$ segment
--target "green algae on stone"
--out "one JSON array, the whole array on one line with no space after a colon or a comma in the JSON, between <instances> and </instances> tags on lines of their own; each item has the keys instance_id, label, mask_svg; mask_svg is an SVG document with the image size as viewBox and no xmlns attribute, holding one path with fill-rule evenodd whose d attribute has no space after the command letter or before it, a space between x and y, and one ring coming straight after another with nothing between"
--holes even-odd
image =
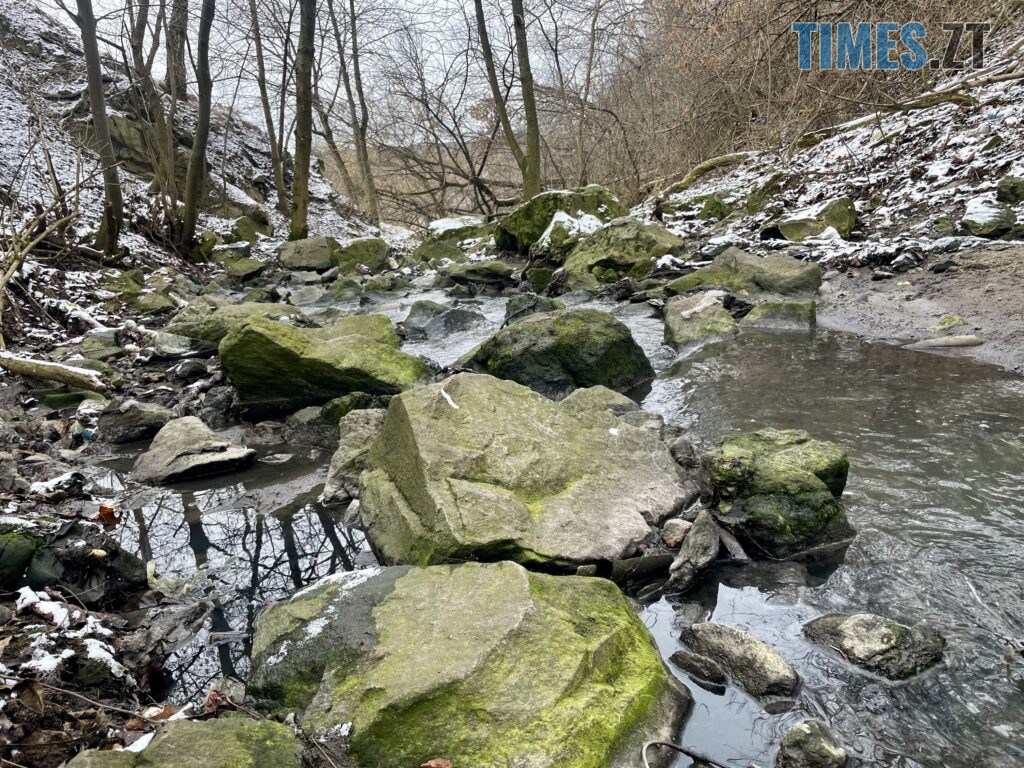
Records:
<instances>
[{"instance_id":1,"label":"green algae on stone","mask_svg":"<svg viewBox=\"0 0 1024 768\"><path fill-rule=\"evenodd\" d=\"M765 302L757 305L745 316L740 320L740 326L772 330L784 330L803 331L812 329L816 322L816 302L812 300L779 300Z\"/></svg>"},{"instance_id":2,"label":"green algae on stone","mask_svg":"<svg viewBox=\"0 0 1024 768\"><path fill-rule=\"evenodd\" d=\"M350 392L386 395L411 387L425 378L430 371L423 361L398 349L394 328L386 317L368 316L347 316L328 328L302 329L260 317L253 317L230 331L220 342L219 355L225 372L238 391L243 405L252 412L287 413L309 405L319 405Z\"/></svg>"},{"instance_id":3,"label":"green algae on stone","mask_svg":"<svg viewBox=\"0 0 1024 768\"><path fill-rule=\"evenodd\" d=\"M39 537L29 532L21 530L8 530L0 533L0 589L13 592L20 585L29 564L42 542Z\"/></svg>"},{"instance_id":4,"label":"green algae on stone","mask_svg":"<svg viewBox=\"0 0 1024 768\"><path fill-rule=\"evenodd\" d=\"M653 378L654 372L649 361L627 327L608 313L592 309L571 309L531 314L510 323L465 356L461 362L471 369L523 384L551 397L563 397L575 388L602 385L620 391L627 391Z\"/></svg>"},{"instance_id":5,"label":"green algae on stone","mask_svg":"<svg viewBox=\"0 0 1024 768\"><path fill-rule=\"evenodd\" d=\"M408 391L392 399L383 428L370 451L359 494L367 536L384 562L426 565L452 559L511 560L527 563L567 564L630 557L654 525L683 508L695 498L694 488L654 431L619 418L605 407L587 407L576 396L558 404L518 384L478 374L460 373L442 382Z\"/></svg>"},{"instance_id":6,"label":"green algae on stone","mask_svg":"<svg viewBox=\"0 0 1024 768\"><path fill-rule=\"evenodd\" d=\"M585 214L595 216L603 222L625 215L628 211L609 190L598 185L590 185L580 189L542 192L519 206L500 221L495 232L496 246L503 250L524 253L542 237L556 213L563 212L573 217Z\"/></svg>"},{"instance_id":7,"label":"green algae on stone","mask_svg":"<svg viewBox=\"0 0 1024 768\"><path fill-rule=\"evenodd\" d=\"M623 216L578 242L565 261L564 268L568 276L568 287L572 289L595 290L602 284L613 282L623 277L642 278L652 270L657 260L667 254L678 255L686 245L683 240L658 224L642 222Z\"/></svg>"},{"instance_id":8,"label":"green algae on stone","mask_svg":"<svg viewBox=\"0 0 1024 768\"><path fill-rule=\"evenodd\" d=\"M250 691L262 696L290 688L284 681L308 679L317 684L298 707L304 728L327 737L343 723L351 723L350 751L359 767L408 768L443 754L455 764L483 768L504 768L512 762L539 768L603 768L632 765L641 741L670 734L690 706L690 697L670 680L650 636L626 598L610 581L533 574L512 563L469 565L373 570L367 579L353 572L330 594L301 595L285 605L317 600L296 624L296 608L271 607L257 622Z\"/></svg>"},{"instance_id":9,"label":"green algae on stone","mask_svg":"<svg viewBox=\"0 0 1024 768\"><path fill-rule=\"evenodd\" d=\"M815 294L821 285L821 269L817 264L806 263L787 255L755 256L735 247L731 247L716 257L711 265L703 267L668 284L665 290L670 297L703 287L721 287L744 295L775 294L786 296L810 296Z\"/></svg>"},{"instance_id":10,"label":"green algae on stone","mask_svg":"<svg viewBox=\"0 0 1024 768\"><path fill-rule=\"evenodd\" d=\"M282 320L299 325L306 325L310 322L304 313L298 308L282 304L250 302L239 304L226 304L209 297L201 297L194 300L180 310L167 325L164 330L169 333L210 342L217 343L232 329L240 325L252 317L263 317L275 320Z\"/></svg>"},{"instance_id":11,"label":"green algae on stone","mask_svg":"<svg viewBox=\"0 0 1024 768\"><path fill-rule=\"evenodd\" d=\"M101 750L88 750L79 754L68 763L68 768L178 768L185 765L194 768L302 768L302 745L287 725L267 720L254 719L242 714L232 714L218 718L201 721L179 720L164 723L147 747L140 752Z\"/></svg>"},{"instance_id":12,"label":"green algae on stone","mask_svg":"<svg viewBox=\"0 0 1024 768\"><path fill-rule=\"evenodd\" d=\"M827 228L832 228L844 239L849 237L856 223L857 213L852 200L844 197L825 201L803 210L784 215L775 222L774 226L786 240L798 242L822 234Z\"/></svg>"},{"instance_id":13,"label":"green algae on stone","mask_svg":"<svg viewBox=\"0 0 1024 768\"><path fill-rule=\"evenodd\" d=\"M801 430L764 429L723 439L718 448L705 455L704 461L714 502L718 504L720 520L754 548L753 554L765 553L770 557L783 558L848 542L855 533L849 524L842 504L838 499L846 485L849 463L846 453L833 443L813 439Z\"/></svg>"}]
</instances>

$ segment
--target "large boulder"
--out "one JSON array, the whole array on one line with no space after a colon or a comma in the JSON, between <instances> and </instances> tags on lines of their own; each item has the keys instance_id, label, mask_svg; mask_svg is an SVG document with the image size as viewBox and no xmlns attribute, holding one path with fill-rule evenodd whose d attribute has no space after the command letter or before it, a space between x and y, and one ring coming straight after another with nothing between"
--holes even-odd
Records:
<instances>
[{"instance_id":1,"label":"large boulder","mask_svg":"<svg viewBox=\"0 0 1024 768\"><path fill-rule=\"evenodd\" d=\"M619 391L626 391L653 378L654 372L648 359L625 325L607 313L593 309L571 309L532 314L510 323L468 354L461 362L472 369L523 384L550 397L563 397L576 388L600 385Z\"/></svg>"},{"instance_id":2,"label":"large boulder","mask_svg":"<svg viewBox=\"0 0 1024 768\"><path fill-rule=\"evenodd\" d=\"M751 553L781 559L844 546L856 535L847 519L840 497L846 484L849 462L846 453L833 443L812 439L805 431L764 429L755 432L724 438L717 448L704 456L713 504L717 504L717 518L747 544Z\"/></svg>"},{"instance_id":3,"label":"large boulder","mask_svg":"<svg viewBox=\"0 0 1024 768\"><path fill-rule=\"evenodd\" d=\"M224 304L208 297L200 297L182 308L168 324L164 331L177 335L217 343L231 330L253 317L261 317L290 323L300 326L308 325L309 321L305 314L298 308L282 304L260 303Z\"/></svg>"},{"instance_id":4,"label":"large boulder","mask_svg":"<svg viewBox=\"0 0 1024 768\"><path fill-rule=\"evenodd\" d=\"M378 270L385 264L389 249L388 243L379 238L358 238L342 246L334 237L319 236L284 243L280 248L279 255L282 265L289 269L304 270L325 271L335 266L339 267L342 274L355 274L358 266L362 265L370 270Z\"/></svg>"},{"instance_id":5,"label":"large boulder","mask_svg":"<svg viewBox=\"0 0 1024 768\"><path fill-rule=\"evenodd\" d=\"M540 193L518 207L501 220L495 232L495 242L499 249L524 253L544 235L556 213L562 212L576 218L585 215L595 216L603 222L626 215L627 210L609 190L597 185L590 185L581 189L548 191Z\"/></svg>"},{"instance_id":6,"label":"large boulder","mask_svg":"<svg viewBox=\"0 0 1024 768\"><path fill-rule=\"evenodd\" d=\"M489 261L477 261L453 266L448 271L447 282L453 284L467 286L474 292L489 292L494 293L514 284L513 275L514 271L512 267L502 261L491 260Z\"/></svg>"},{"instance_id":7,"label":"large boulder","mask_svg":"<svg viewBox=\"0 0 1024 768\"><path fill-rule=\"evenodd\" d=\"M909 627L888 618L868 613L836 613L823 616L808 623L803 629L804 634L812 641L837 651L848 661L869 671L892 680L901 680L912 676L938 663L942 659L945 642L941 635L933 629L919 625Z\"/></svg>"},{"instance_id":8,"label":"large boulder","mask_svg":"<svg viewBox=\"0 0 1024 768\"><path fill-rule=\"evenodd\" d=\"M757 697L776 695L791 696L799 685L799 677L795 669L775 649L744 631L732 626L713 622L699 622L684 630L681 636L683 641L693 650L716 661L728 670L732 678L750 694Z\"/></svg>"},{"instance_id":9,"label":"large boulder","mask_svg":"<svg viewBox=\"0 0 1024 768\"><path fill-rule=\"evenodd\" d=\"M370 447L383 426L386 410L378 408L352 410L341 417L338 424L339 430L338 448L334 454L329 468L322 497L325 503L349 501L358 494L359 478L365 468Z\"/></svg>"},{"instance_id":10,"label":"large boulder","mask_svg":"<svg viewBox=\"0 0 1024 768\"><path fill-rule=\"evenodd\" d=\"M848 757L846 751L824 724L815 720L805 720L793 725L784 736L776 757L775 768L842 768L846 765Z\"/></svg>"},{"instance_id":11,"label":"large boulder","mask_svg":"<svg viewBox=\"0 0 1024 768\"><path fill-rule=\"evenodd\" d=\"M970 199L967 204L964 215L961 219L961 227L969 233L978 237L991 238L997 238L1009 232L1014 226L1016 222L1016 216L1012 208L1008 205L985 196L981 196Z\"/></svg>"},{"instance_id":12,"label":"large boulder","mask_svg":"<svg viewBox=\"0 0 1024 768\"><path fill-rule=\"evenodd\" d=\"M760 329L782 331L810 331L816 323L816 303L812 300L789 299L769 301L756 305L740 322L740 326Z\"/></svg>"},{"instance_id":13,"label":"large boulder","mask_svg":"<svg viewBox=\"0 0 1024 768\"><path fill-rule=\"evenodd\" d=\"M174 416L173 412L162 406L152 403L142 403L131 399L110 401L99 418L97 426L100 437L107 442L115 444L126 443L148 439L158 433Z\"/></svg>"},{"instance_id":14,"label":"large boulder","mask_svg":"<svg viewBox=\"0 0 1024 768\"><path fill-rule=\"evenodd\" d=\"M628 601L612 583L601 579L536 574L506 562L423 568L397 567L339 574L264 612L257 621L249 693L297 711L303 728L324 745L344 738L354 763L362 768L410 768L443 756L455 766L501 768L514 764L534 768L605 768L633 766L643 741L671 737L691 704L690 696L670 679L649 634Z\"/></svg>"},{"instance_id":15,"label":"large boulder","mask_svg":"<svg viewBox=\"0 0 1024 768\"><path fill-rule=\"evenodd\" d=\"M254 461L256 454L254 450L221 439L197 417L187 416L169 422L156 434L148 450L137 458L133 473L139 481L157 484L177 482L182 480L231 472L249 465Z\"/></svg>"},{"instance_id":16,"label":"large boulder","mask_svg":"<svg viewBox=\"0 0 1024 768\"><path fill-rule=\"evenodd\" d=\"M844 238L848 238L856 223L857 214L852 200L848 198L838 198L824 201L808 208L785 215L779 218L769 230L777 229L779 234L787 240L797 242L820 235L830 228Z\"/></svg>"},{"instance_id":17,"label":"large boulder","mask_svg":"<svg viewBox=\"0 0 1024 768\"><path fill-rule=\"evenodd\" d=\"M762 294L809 297L815 295L821 284L821 268L818 264L804 262L787 255L755 256L735 247L730 247L716 257L711 265L703 267L668 284L665 289L667 294L671 296L706 287L725 288L742 295L755 296Z\"/></svg>"},{"instance_id":18,"label":"large boulder","mask_svg":"<svg viewBox=\"0 0 1024 768\"><path fill-rule=\"evenodd\" d=\"M327 328L301 329L283 323L256 317L233 329L220 341L219 352L223 369L238 391L243 406L251 413L286 413L311 405L320 405L346 393L394 394L419 382L430 372L423 360L399 351L397 336L390 319L379 315L355 315L342 318Z\"/></svg>"},{"instance_id":19,"label":"large boulder","mask_svg":"<svg viewBox=\"0 0 1024 768\"><path fill-rule=\"evenodd\" d=\"M658 259L667 254L676 255L682 252L686 244L683 240L658 224L646 224L624 216L616 220L580 241L569 254L564 263L570 289L595 290L601 285L615 282L624 277L640 278L650 273Z\"/></svg>"},{"instance_id":20,"label":"large boulder","mask_svg":"<svg viewBox=\"0 0 1024 768\"><path fill-rule=\"evenodd\" d=\"M427 564L453 559L510 560L526 563L573 564L632 556L653 526L687 506L694 498L692 486L655 431L612 414L601 397L589 404L578 398L558 404L516 383L464 372L441 382L406 392L392 399L383 428L371 450L360 491L362 516L369 540L385 562Z\"/></svg>"},{"instance_id":21,"label":"large boulder","mask_svg":"<svg viewBox=\"0 0 1024 768\"><path fill-rule=\"evenodd\" d=\"M687 347L711 340L739 334L739 326L723 305L724 291L712 290L690 296L675 296L667 302L664 309L665 328L664 333L664 342L676 348Z\"/></svg>"},{"instance_id":22,"label":"large boulder","mask_svg":"<svg viewBox=\"0 0 1024 768\"><path fill-rule=\"evenodd\" d=\"M68 763L68 768L177 768L185 765L200 768L302 768L302 744L287 725L263 719L253 719L246 715L232 714L218 719L200 721L176 720L164 723L152 741L141 751L88 750L80 753Z\"/></svg>"}]
</instances>

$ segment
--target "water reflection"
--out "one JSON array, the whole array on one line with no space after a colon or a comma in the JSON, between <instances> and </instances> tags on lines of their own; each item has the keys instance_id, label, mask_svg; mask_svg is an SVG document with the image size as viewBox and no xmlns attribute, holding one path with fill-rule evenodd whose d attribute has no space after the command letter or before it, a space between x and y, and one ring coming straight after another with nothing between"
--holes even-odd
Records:
<instances>
[{"instance_id":1,"label":"water reflection","mask_svg":"<svg viewBox=\"0 0 1024 768\"><path fill-rule=\"evenodd\" d=\"M284 464L259 465L243 473L220 478L221 487L205 488L198 485L161 488L131 486L121 502L123 520L115 534L122 546L154 562L160 578L193 600L206 600L213 608L200 633L165 663L177 682L169 698L179 703L199 698L216 679L224 675L246 678L254 622L262 608L331 573L355 568L357 558L367 558L362 533L339 525L341 512L324 509L315 500L322 487L328 458L315 451L305 457L294 457Z\"/></svg>"}]
</instances>

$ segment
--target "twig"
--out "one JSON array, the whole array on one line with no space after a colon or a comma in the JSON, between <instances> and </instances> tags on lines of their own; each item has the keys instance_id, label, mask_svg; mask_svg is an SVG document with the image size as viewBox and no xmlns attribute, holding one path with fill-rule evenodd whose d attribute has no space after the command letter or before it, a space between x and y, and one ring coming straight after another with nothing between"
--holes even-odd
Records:
<instances>
[{"instance_id":1,"label":"twig","mask_svg":"<svg viewBox=\"0 0 1024 768\"><path fill-rule=\"evenodd\" d=\"M9 680L14 680L18 682L32 683L37 684L44 688L74 697L98 708L136 718L151 723L159 723L164 721L148 718L138 713L112 705L102 703L77 692L35 679L4 673L3 678Z\"/></svg>"}]
</instances>

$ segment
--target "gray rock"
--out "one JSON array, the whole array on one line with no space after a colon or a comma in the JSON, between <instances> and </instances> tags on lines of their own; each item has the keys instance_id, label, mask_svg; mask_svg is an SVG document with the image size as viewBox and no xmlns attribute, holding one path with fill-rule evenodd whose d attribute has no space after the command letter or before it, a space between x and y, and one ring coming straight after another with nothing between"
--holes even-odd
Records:
<instances>
[{"instance_id":1,"label":"gray rock","mask_svg":"<svg viewBox=\"0 0 1024 768\"><path fill-rule=\"evenodd\" d=\"M155 436L149 450L139 457L134 468L134 474L139 481L157 484L174 482L187 479L231 472L249 465L254 461L256 454L254 450L221 439L198 418L188 416L168 422Z\"/></svg>"},{"instance_id":2,"label":"gray rock","mask_svg":"<svg viewBox=\"0 0 1024 768\"><path fill-rule=\"evenodd\" d=\"M431 319L424 328L425 336L429 339L442 339L448 335L472 330L486 325L487 321L486 317L478 312L460 307L454 307Z\"/></svg>"},{"instance_id":3,"label":"gray rock","mask_svg":"<svg viewBox=\"0 0 1024 768\"><path fill-rule=\"evenodd\" d=\"M866 613L835 613L818 618L804 626L803 632L812 641L837 651L848 661L864 669L892 680L905 679L941 662L945 641L937 631L920 625L909 627L882 616Z\"/></svg>"},{"instance_id":4,"label":"gray rock","mask_svg":"<svg viewBox=\"0 0 1024 768\"><path fill-rule=\"evenodd\" d=\"M366 461L371 445L383 426L387 409L372 408L350 411L339 420L339 445L333 456L324 486L323 499L325 503L344 503L358 496L359 476L366 466Z\"/></svg>"},{"instance_id":5,"label":"gray rock","mask_svg":"<svg viewBox=\"0 0 1024 768\"><path fill-rule=\"evenodd\" d=\"M845 750L825 725L815 720L806 720L796 724L789 729L783 738L775 763L776 768L843 768L847 761L847 754Z\"/></svg>"},{"instance_id":6,"label":"gray rock","mask_svg":"<svg viewBox=\"0 0 1024 768\"><path fill-rule=\"evenodd\" d=\"M402 329L408 338L424 338L426 334L426 327L430 321L447 311L449 307L443 304L428 300L417 300L410 308L408 314L401 324Z\"/></svg>"},{"instance_id":7,"label":"gray rock","mask_svg":"<svg viewBox=\"0 0 1024 768\"><path fill-rule=\"evenodd\" d=\"M670 567L670 574L666 589L682 591L688 588L700 573L712 564L717 557L720 547L718 528L711 515L707 510L702 509L697 515L692 526L683 540L678 554Z\"/></svg>"},{"instance_id":8,"label":"gray rock","mask_svg":"<svg viewBox=\"0 0 1024 768\"><path fill-rule=\"evenodd\" d=\"M682 640L693 650L718 662L728 670L732 678L749 693L756 697L774 695L789 696L794 693L799 683L799 677L792 665L770 646L738 628L714 622L701 622L693 625L681 633Z\"/></svg>"},{"instance_id":9,"label":"gray rock","mask_svg":"<svg viewBox=\"0 0 1024 768\"><path fill-rule=\"evenodd\" d=\"M673 518L665 522L661 530L662 540L666 547L671 549L675 549L679 547L690 530L693 524L692 522L681 518Z\"/></svg>"},{"instance_id":10,"label":"gray rock","mask_svg":"<svg viewBox=\"0 0 1024 768\"><path fill-rule=\"evenodd\" d=\"M322 286L318 284L316 285L305 285L294 290L288 294L288 302L294 306L307 306L315 303L321 300L326 294L326 289Z\"/></svg>"},{"instance_id":11,"label":"gray rock","mask_svg":"<svg viewBox=\"0 0 1024 768\"><path fill-rule=\"evenodd\" d=\"M174 417L173 412L162 406L150 403L140 403L134 400L114 401L108 403L98 421L98 431L100 439L115 444L128 443L147 439L153 436Z\"/></svg>"},{"instance_id":12,"label":"gray rock","mask_svg":"<svg viewBox=\"0 0 1024 768\"><path fill-rule=\"evenodd\" d=\"M717 662L706 656L685 650L678 650L671 655L669 660L675 665L698 679L719 685L725 685L728 681L728 676L724 668Z\"/></svg>"},{"instance_id":13,"label":"gray rock","mask_svg":"<svg viewBox=\"0 0 1024 768\"><path fill-rule=\"evenodd\" d=\"M681 296L670 299L664 308L665 322L664 343L680 348L719 338L735 335L739 333L739 326L723 305L724 291L710 290L691 296Z\"/></svg>"},{"instance_id":14,"label":"gray rock","mask_svg":"<svg viewBox=\"0 0 1024 768\"><path fill-rule=\"evenodd\" d=\"M522 293L511 296L507 301L504 320L505 324L534 313L553 311L564 308L564 304L560 301L532 293Z\"/></svg>"}]
</instances>

